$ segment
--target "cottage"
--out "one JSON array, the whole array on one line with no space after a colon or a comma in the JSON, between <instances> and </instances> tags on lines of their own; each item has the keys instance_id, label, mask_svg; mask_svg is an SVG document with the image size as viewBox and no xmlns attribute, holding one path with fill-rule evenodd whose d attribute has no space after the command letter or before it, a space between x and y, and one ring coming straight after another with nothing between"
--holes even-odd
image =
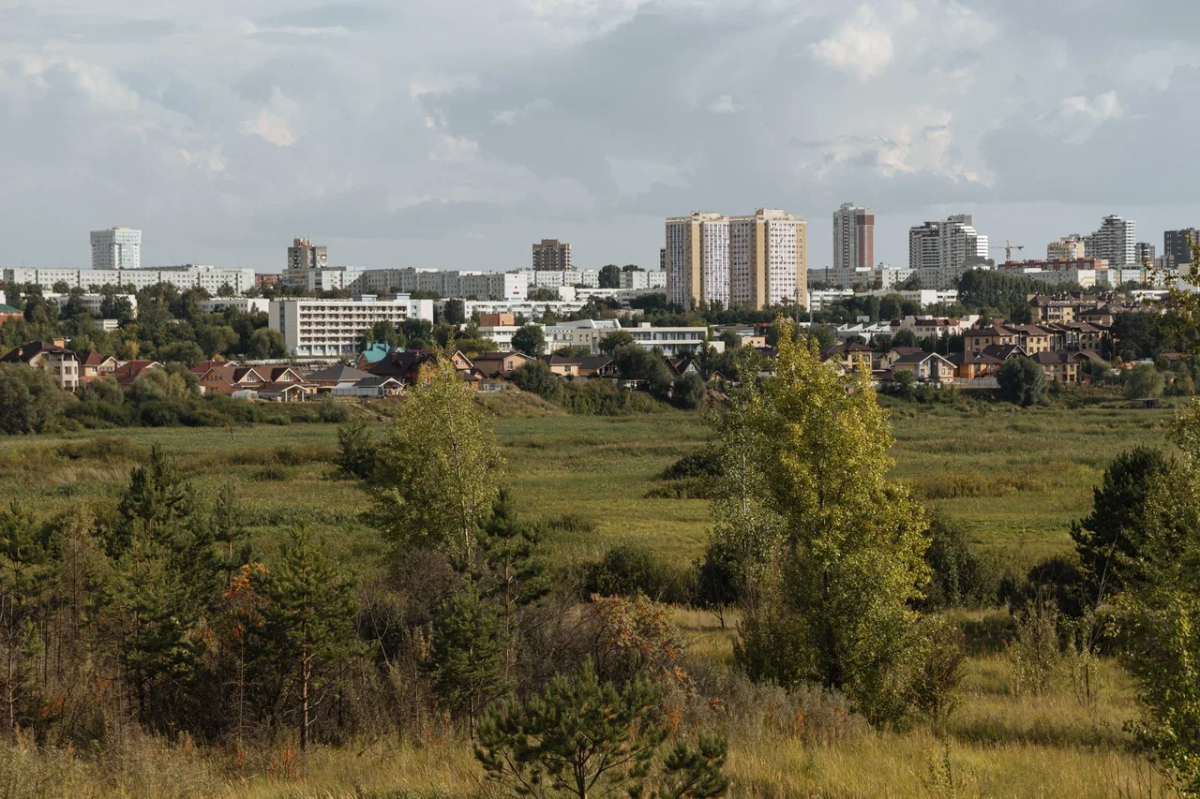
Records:
<instances>
[{"instance_id":1,"label":"cottage","mask_svg":"<svg viewBox=\"0 0 1200 799\"><path fill-rule=\"evenodd\" d=\"M155 361L141 360L133 360L121 364L113 371L113 377L125 392L131 391L136 381L149 372L164 368L163 364Z\"/></svg>"},{"instance_id":2,"label":"cottage","mask_svg":"<svg viewBox=\"0 0 1200 799\"><path fill-rule=\"evenodd\" d=\"M46 371L52 376L61 390L73 391L78 387L80 380L79 360L76 353L66 348L63 340L59 339L52 342L39 341L23 344L0 358L0 363L19 363Z\"/></svg>"},{"instance_id":3,"label":"cottage","mask_svg":"<svg viewBox=\"0 0 1200 799\"><path fill-rule=\"evenodd\" d=\"M1041 366L1047 378L1059 383L1079 383L1079 358L1076 353L1064 352L1040 352L1032 355L1031 360Z\"/></svg>"},{"instance_id":4,"label":"cottage","mask_svg":"<svg viewBox=\"0 0 1200 799\"><path fill-rule=\"evenodd\" d=\"M976 352L969 350L963 352L951 354L947 359L954 367L954 378L964 380L974 380L993 375L1003 364L1002 360L994 356Z\"/></svg>"},{"instance_id":5,"label":"cottage","mask_svg":"<svg viewBox=\"0 0 1200 799\"><path fill-rule=\"evenodd\" d=\"M317 388L318 392L330 391L335 387L347 383L353 384L366 378L373 377L369 373L344 364L337 364L310 374L305 378L305 382Z\"/></svg>"},{"instance_id":6,"label":"cottage","mask_svg":"<svg viewBox=\"0 0 1200 799\"><path fill-rule=\"evenodd\" d=\"M921 352L903 356L892 365L893 376L898 371L911 371L916 374L918 380L925 381L947 381L952 380L955 374L955 366L946 358L936 353L929 353Z\"/></svg>"},{"instance_id":7,"label":"cottage","mask_svg":"<svg viewBox=\"0 0 1200 799\"><path fill-rule=\"evenodd\" d=\"M519 352L512 351L508 352L495 352L480 354L473 359L474 366L485 378L502 377L509 377L515 370L531 361L529 357Z\"/></svg>"},{"instance_id":8,"label":"cottage","mask_svg":"<svg viewBox=\"0 0 1200 799\"><path fill-rule=\"evenodd\" d=\"M80 383L88 384L102 377L111 376L118 366L118 361L110 356L105 356L95 352L90 352L80 358Z\"/></svg>"},{"instance_id":9,"label":"cottage","mask_svg":"<svg viewBox=\"0 0 1200 799\"><path fill-rule=\"evenodd\" d=\"M206 395L246 396L240 392L255 392L270 381L267 370L260 371L258 367L247 367L228 361L207 361L189 370L192 374L196 375L202 392Z\"/></svg>"},{"instance_id":10,"label":"cottage","mask_svg":"<svg viewBox=\"0 0 1200 799\"><path fill-rule=\"evenodd\" d=\"M824 348L821 352L821 362L834 363L840 366L846 373L852 373L859 369L870 371L872 367L873 349L857 342L844 342Z\"/></svg>"}]
</instances>

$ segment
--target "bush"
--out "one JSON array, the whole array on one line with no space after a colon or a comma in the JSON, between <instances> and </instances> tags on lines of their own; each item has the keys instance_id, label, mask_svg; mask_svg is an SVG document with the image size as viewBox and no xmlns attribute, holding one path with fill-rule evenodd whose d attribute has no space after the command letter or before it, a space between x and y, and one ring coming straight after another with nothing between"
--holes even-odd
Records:
<instances>
[{"instance_id":1,"label":"bush","mask_svg":"<svg viewBox=\"0 0 1200 799\"><path fill-rule=\"evenodd\" d=\"M1129 399L1154 398L1162 394L1165 378L1152 364L1140 364L1132 369L1128 374L1125 385L1125 396Z\"/></svg>"},{"instance_id":2,"label":"bush","mask_svg":"<svg viewBox=\"0 0 1200 799\"><path fill-rule=\"evenodd\" d=\"M640 594L657 601L673 603L688 603L694 598L695 592L693 584L694 578L690 571L682 572L671 568L659 560L649 548L632 545L620 545L609 550L601 561L588 569L584 585L588 593L604 596L635 597Z\"/></svg>"},{"instance_id":3,"label":"bush","mask_svg":"<svg viewBox=\"0 0 1200 799\"><path fill-rule=\"evenodd\" d=\"M74 396L61 390L48 372L20 364L0 364L0 433L17 434L33 433L41 430L49 420L62 412L67 406L75 401Z\"/></svg>"},{"instance_id":4,"label":"bush","mask_svg":"<svg viewBox=\"0 0 1200 799\"><path fill-rule=\"evenodd\" d=\"M925 603L928 608L961 607L979 608L993 606L998 598L1001 576L999 570L993 562L982 557L969 545L964 532L960 527L940 517L934 517L930 525L930 544L925 557L932 573L931 581L927 589Z\"/></svg>"},{"instance_id":5,"label":"bush","mask_svg":"<svg viewBox=\"0 0 1200 799\"><path fill-rule=\"evenodd\" d=\"M695 373L688 373L676 377L672 386L672 401L676 407L686 410L695 410L702 405L706 392L706 386L702 377Z\"/></svg>"},{"instance_id":6,"label":"bush","mask_svg":"<svg viewBox=\"0 0 1200 799\"><path fill-rule=\"evenodd\" d=\"M1024 407L1042 402L1046 389L1046 376L1041 367L1033 361L1022 356L1016 356L1006 361L997 376L1001 398Z\"/></svg>"}]
</instances>

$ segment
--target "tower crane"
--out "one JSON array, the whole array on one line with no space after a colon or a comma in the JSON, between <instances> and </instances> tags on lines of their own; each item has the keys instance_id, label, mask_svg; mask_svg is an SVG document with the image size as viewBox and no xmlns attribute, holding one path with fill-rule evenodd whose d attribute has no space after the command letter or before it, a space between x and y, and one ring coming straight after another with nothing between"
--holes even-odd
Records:
<instances>
[{"instance_id":1,"label":"tower crane","mask_svg":"<svg viewBox=\"0 0 1200 799\"><path fill-rule=\"evenodd\" d=\"M1011 262L1012 250L1022 251L1025 248L1024 245L1014 245L1007 239L1004 246L993 246L988 249L995 250L1003 249L1005 252L1005 262Z\"/></svg>"}]
</instances>

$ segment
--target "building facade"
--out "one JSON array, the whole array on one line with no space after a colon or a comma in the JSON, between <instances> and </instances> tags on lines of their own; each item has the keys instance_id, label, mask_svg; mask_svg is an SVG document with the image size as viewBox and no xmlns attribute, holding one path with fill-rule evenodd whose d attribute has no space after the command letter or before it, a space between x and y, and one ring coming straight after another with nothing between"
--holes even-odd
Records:
<instances>
[{"instance_id":1,"label":"building facade","mask_svg":"<svg viewBox=\"0 0 1200 799\"><path fill-rule=\"evenodd\" d=\"M1082 237L1077 234L1072 234L1047 245L1046 261L1070 261L1085 258L1085 245Z\"/></svg>"},{"instance_id":2,"label":"building facade","mask_svg":"<svg viewBox=\"0 0 1200 799\"><path fill-rule=\"evenodd\" d=\"M300 357L325 357L334 358L358 353L363 332L378 322L388 321L398 325L410 319L433 321L433 300L413 300L407 295L400 295L390 300L380 300L370 296L365 296L351 300L331 300L292 298L271 301L269 308L269 326L283 335L288 354Z\"/></svg>"},{"instance_id":3,"label":"building facade","mask_svg":"<svg viewBox=\"0 0 1200 799\"><path fill-rule=\"evenodd\" d=\"M1150 263L1152 266L1156 259L1156 249L1154 244L1146 242L1137 242L1135 249L1135 264L1141 264Z\"/></svg>"},{"instance_id":4,"label":"building facade","mask_svg":"<svg viewBox=\"0 0 1200 799\"><path fill-rule=\"evenodd\" d=\"M140 250L142 234L140 230L134 230L127 227L115 227L110 229L98 231L91 231L90 236L92 255L92 269L97 270L130 269L139 269L141 265Z\"/></svg>"},{"instance_id":5,"label":"building facade","mask_svg":"<svg viewBox=\"0 0 1200 799\"><path fill-rule=\"evenodd\" d=\"M571 269L571 244L550 238L532 245L532 269L536 271L559 271Z\"/></svg>"},{"instance_id":6,"label":"building facade","mask_svg":"<svg viewBox=\"0 0 1200 799\"><path fill-rule=\"evenodd\" d=\"M1200 232L1195 227L1176 230L1168 230L1164 232L1163 257L1174 257L1174 265L1184 264L1192 262L1192 245L1200 245Z\"/></svg>"},{"instance_id":7,"label":"building facade","mask_svg":"<svg viewBox=\"0 0 1200 799\"><path fill-rule=\"evenodd\" d=\"M107 286L124 289L131 285L135 291L162 283L170 283L181 290L200 287L215 295L226 289L238 295L255 287L255 274L253 269L227 269L210 266L183 265L129 270L53 269L11 268L0 270L0 274L6 283L38 285L50 291L56 283L65 282L69 288L98 289Z\"/></svg>"},{"instance_id":8,"label":"building facade","mask_svg":"<svg viewBox=\"0 0 1200 799\"><path fill-rule=\"evenodd\" d=\"M1136 254L1136 223L1132 220L1126 220L1116 215L1105 216L1099 229L1084 239L1086 256L1092 258L1105 259L1110 267L1135 266L1139 264Z\"/></svg>"},{"instance_id":9,"label":"building facade","mask_svg":"<svg viewBox=\"0 0 1200 799\"><path fill-rule=\"evenodd\" d=\"M835 270L871 268L874 263L873 234L874 216L872 209L855 206L851 203L844 203L833 215L833 264Z\"/></svg>"},{"instance_id":10,"label":"building facade","mask_svg":"<svg viewBox=\"0 0 1200 799\"><path fill-rule=\"evenodd\" d=\"M328 267L328 246L314 246L309 238L296 238L288 249L287 254L287 267L288 271L297 270L322 269Z\"/></svg>"},{"instance_id":11,"label":"building facade","mask_svg":"<svg viewBox=\"0 0 1200 799\"><path fill-rule=\"evenodd\" d=\"M909 267L914 270L938 268L951 269L988 262L988 237L977 232L973 226L973 217L967 214L950 215L946 220L932 221L910 228L909 239ZM923 283L922 288L936 288Z\"/></svg>"},{"instance_id":12,"label":"building facade","mask_svg":"<svg viewBox=\"0 0 1200 799\"><path fill-rule=\"evenodd\" d=\"M666 289L666 271L656 270L654 271L621 271L619 278L619 288L625 290L641 290Z\"/></svg>"}]
</instances>

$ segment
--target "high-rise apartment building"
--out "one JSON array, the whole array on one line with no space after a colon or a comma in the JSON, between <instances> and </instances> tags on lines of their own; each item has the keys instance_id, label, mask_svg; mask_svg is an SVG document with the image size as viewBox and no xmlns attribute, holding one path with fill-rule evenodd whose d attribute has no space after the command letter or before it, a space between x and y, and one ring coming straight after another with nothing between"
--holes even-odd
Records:
<instances>
[{"instance_id":1,"label":"high-rise apartment building","mask_svg":"<svg viewBox=\"0 0 1200 799\"><path fill-rule=\"evenodd\" d=\"M1136 223L1132 220L1125 220L1115 214L1103 218L1100 230L1084 238L1086 257L1107 260L1110 268L1139 265L1136 254Z\"/></svg>"},{"instance_id":2,"label":"high-rise apartment building","mask_svg":"<svg viewBox=\"0 0 1200 799\"><path fill-rule=\"evenodd\" d=\"M833 215L833 262L835 270L848 269L870 269L874 264L873 238L874 216L872 209L855 206L851 203L844 203Z\"/></svg>"},{"instance_id":3,"label":"high-rise apartment building","mask_svg":"<svg viewBox=\"0 0 1200 799\"><path fill-rule=\"evenodd\" d=\"M563 271L571 268L571 244L562 241L549 239L533 245L532 256L532 268L536 271Z\"/></svg>"},{"instance_id":4,"label":"high-rise apartment building","mask_svg":"<svg viewBox=\"0 0 1200 799\"><path fill-rule=\"evenodd\" d=\"M914 269L946 268L950 269L986 261L988 257L988 237L977 233L970 214L950 215L946 220L926 222L922 225L910 228L909 267Z\"/></svg>"},{"instance_id":5,"label":"high-rise apartment building","mask_svg":"<svg viewBox=\"0 0 1200 799\"><path fill-rule=\"evenodd\" d=\"M1072 234L1047 245L1047 261L1075 261L1085 257L1085 245L1082 237L1077 234Z\"/></svg>"},{"instance_id":6,"label":"high-rise apartment building","mask_svg":"<svg viewBox=\"0 0 1200 799\"><path fill-rule=\"evenodd\" d=\"M309 238L296 238L288 249L287 270L323 269L328 267L328 246L314 246Z\"/></svg>"},{"instance_id":7,"label":"high-rise apartment building","mask_svg":"<svg viewBox=\"0 0 1200 799\"><path fill-rule=\"evenodd\" d=\"M689 310L701 304L759 308L771 305L795 303L807 290L807 246L806 223L803 219L775 209L757 209L753 215L730 217L718 213L696 212L689 216L666 219L665 266L667 301Z\"/></svg>"},{"instance_id":8,"label":"high-rise apartment building","mask_svg":"<svg viewBox=\"0 0 1200 799\"><path fill-rule=\"evenodd\" d=\"M92 255L92 268L96 270L127 269L137 269L141 267L140 258L141 231L123 227L115 227L110 229L90 232Z\"/></svg>"},{"instance_id":9,"label":"high-rise apartment building","mask_svg":"<svg viewBox=\"0 0 1200 799\"><path fill-rule=\"evenodd\" d=\"M1146 242L1138 242L1135 247L1135 264L1143 264L1147 262L1153 265L1156 255L1156 249L1154 244Z\"/></svg>"},{"instance_id":10,"label":"high-rise apartment building","mask_svg":"<svg viewBox=\"0 0 1200 799\"><path fill-rule=\"evenodd\" d=\"M1195 227L1176 230L1168 230L1164 232L1164 239L1163 256L1173 257L1175 265L1192 262L1192 252L1191 248L1193 244L1200 245L1200 232Z\"/></svg>"}]
</instances>

